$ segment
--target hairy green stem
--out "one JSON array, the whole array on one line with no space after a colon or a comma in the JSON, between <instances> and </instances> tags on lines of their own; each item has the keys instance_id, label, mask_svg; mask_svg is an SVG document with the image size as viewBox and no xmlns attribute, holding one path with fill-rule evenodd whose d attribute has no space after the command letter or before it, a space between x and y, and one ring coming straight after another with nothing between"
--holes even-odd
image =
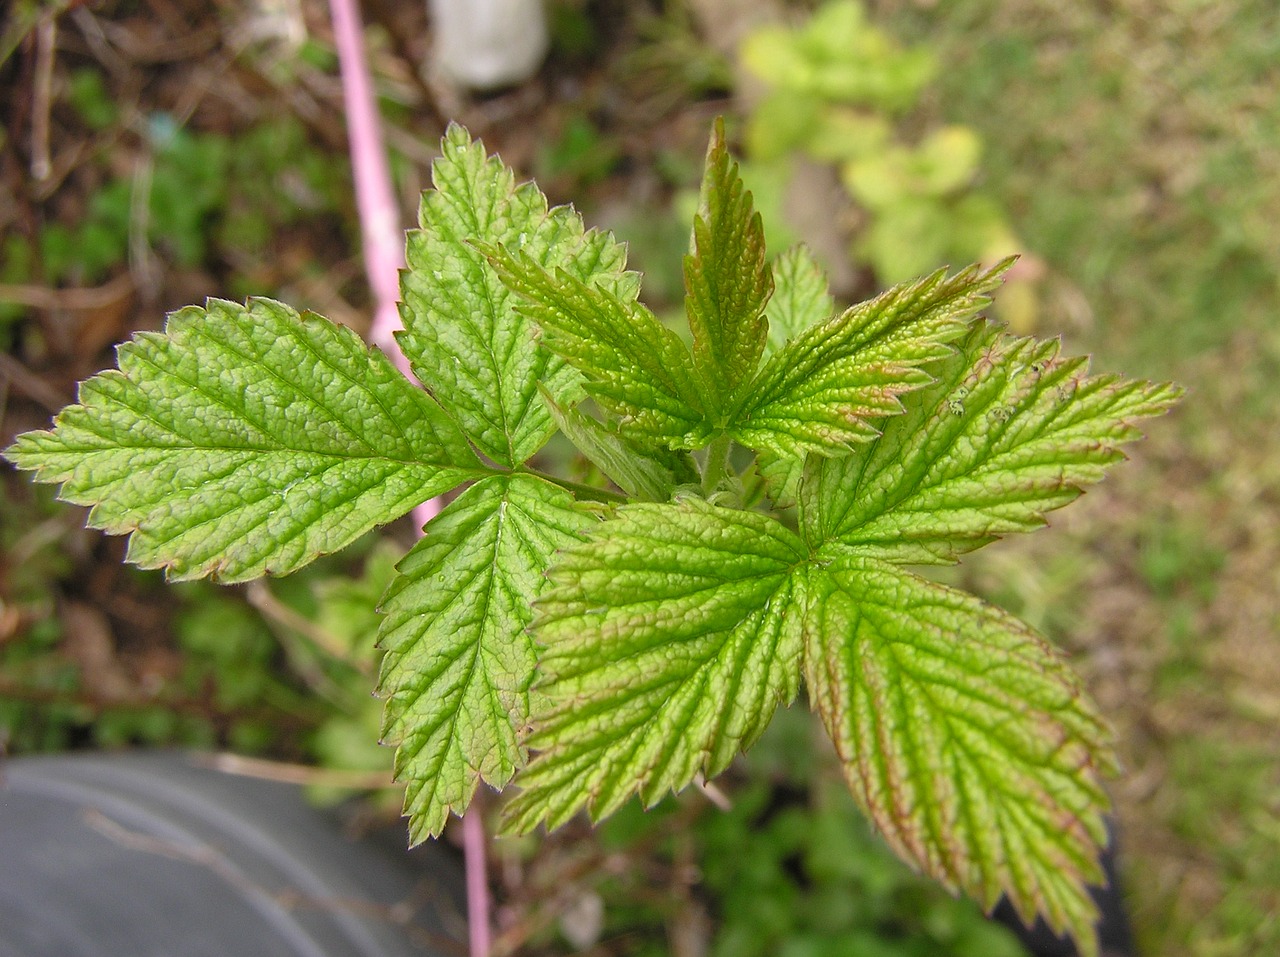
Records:
<instances>
[{"instance_id":1,"label":"hairy green stem","mask_svg":"<svg viewBox=\"0 0 1280 957\"><path fill-rule=\"evenodd\" d=\"M708 446L703 474L703 490L705 494L710 495L724 476L726 472L732 440L727 434L722 434L714 438Z\"/></svg>"}]
</instances>

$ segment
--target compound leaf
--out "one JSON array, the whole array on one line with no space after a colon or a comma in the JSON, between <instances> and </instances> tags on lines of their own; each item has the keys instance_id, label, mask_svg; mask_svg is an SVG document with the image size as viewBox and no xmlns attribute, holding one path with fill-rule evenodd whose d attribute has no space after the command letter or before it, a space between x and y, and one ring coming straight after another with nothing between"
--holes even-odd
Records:
<instances>
[{"instance_id":1,"label":"compound leaf","mask_svg":"<svg viewBox=\"0 0 1280 957\"><path fill-rule=\"evenodd\" d=\"M486 456L509 467L520 464L544 444L555 428L536 391L539 381L557 397L572 392L577 377L557 356L537 347L537 329L515 309L514 297L498 280L476 243L502 243L541 266L562 268L579 280L600 285L623 303L634 299L639 289L638 275L625 271L625 249L607 235L585 230L579 215L567 206L548 210L546 198L532 182L516 186L513 172L458 126L449 127L442 144L443 155L433 164L434 189L424 192L420 209L420 229L407 233L407 269L402 275L404 332L398 337L415 373Z\"/></svg>"},{"instance_id":2,"label":"compound leaf","mask_svg":"<svg viewBox=\"0 0 1280 957\"><path fill-rule=\"evenodd\" d=\"M635 792L648 804L690 783L700 773L713 776L760 734L776 707L797 693L800 649L799 610L792 570L805 557L798 537L768 516L691 501L627 506L593 531L590 540L564 552L550 574L554 585L539 602L535 635L545 645L540 668L545 705L535 716L530 748L539 752L515 782L523 789L508 807L508 826L526 832L542 821L556 828L584 807L597 819L614 811Z\"/></svg>"},{"instance_id":3,"label":"compound leaf","mask_svg":"<svg viewBox=\"0 0 1280 957\"><path fill-rule=\"evenodd\" d=\"M1137 421L1166 411L1181 392L1176 387L1087 374L1087 359L1061 357L1058 342L1008 337L984 323L974 328L955 354L937 367L938 381L909 398L907 413L885 421L883 436L842 459L812 460L801 489L805 531L810 540L900 563L945 563L1006 533L1030 530L1044 524L1044 513L1069 503L1123 456L1121 446L1140 437Z\"/></svg>"},{"instance_id":4,"label":"compound leaf","mask_svg":"<svg viewBox=\"0 0 1280 957\"><path fill-rule=\"evenodd\" d=\"M1011 616L964 593L925 580L876 560L852 558L813 572L807 584L804 666L810 698L834 741L853 793L894 850L952 889L965 891L990 908L1004 891L1028 925L1040 910L1054 929L1070 931L1085 952L1097 954L1093 923L1097 911L1084 885L1103 879L1098 857L1106 836L1102 815L1108 803L1098 777L1113 768L1109 736L1070 669L1042 638Z\"/></svg>"},{"instance_id":5,"label":"compound leaf","mask_svg":"<svg viewBox=\"0 0 1280 957\"><path fill-rule=\"evenodd\" d=\"M527 629L531 619L531 601L543 588L545 571L555 550L576 541L575 534L588 520L567 492L531 475L492 476L473 485L428 524L425 535L399 565L399 575L383 600L379 643L386 650L379 689L386 697L382 740L396 746L396 779L406 782L405 808L414 842L439 834L451 812L462 814L481 779L500 789L524 762L525 754L518 737L528 722L530 692L537 656Z\"/></svg>"},{"instance_id":6,"label":"compound leaf","mask_svg":"<svg viewBox=\"0 0 1280 957\"><path fill-rule=\"evenodd\" d=\"M751 385L729 431L743 445L797 457L809 451L838 456L880 434L873 420L901 412L900 396L932 381L921 366L949 355L947 343L963 335L968 321L991 300L985 295L997 285L1002 274L1012 263L1011 259L984 273L974 265L951 277L941 270L918 282L896 286L875 299L860 304L796 337L768 360Z\"/></svg>"},{"instance_id":7,"label":"compound leaf","mask_svg":"<svg viewBox=\"0 0 1280 957\"><path fill-rule=\"evenodd\" d=\"M769 304L767 354L771 355L785 347L787 343L811 328L831 318L836 310L834 300L830 294L826 276L806 246L797 244L778 257L773 266L774 292Z\"/></svg>"},{"instance_id":8,"label":"compound leaf","mask_svg":"<svg viewBox=\"0 0 1280 957\"><path fill-rule=\"evenodd\" d=\"M773 280L767 259L762 221L725 145L723 120L717 118L706 158L699 210L694 220L692 250L684 259L685 309L693 336L693 359L715 402L717 413L755 372L767 339L768 322L762 313L773 291Z\"/></svg>"},{"instance_id":9,"label":"compound leaf","mask_svg":"<svg viewBox=\"0 0 1280 957\"><path fill-rule=\"evenodd\" d=\"M585 389L601 407L619 417L622 431L649 444L664 444L677 448L699 448L711 432L704 390L687 347L642 304L617 297L607 289L581 281L564 271L550 272L527 257L503 248L486 247L493 264L506 286L524 299L521 310L543 329L545 345L585 376Z\"/></svg>"},{"instance_id":10,"label":"compound leaf","mask_svg":"<svg viewBox=\"0 0 1280 957\"><path fill-rule=\"evenodd\" d=\"M210 576L229 583L294 571L321 554L337 550L375 526L393 520L421 502L485 471L462 435L436 403L348 329L267 299L251 299L246 305L210 299L205 308L187 307L170 315L164 334L143 333L118 348L118 367L81 383L78 403L59 414L52 431L22 434L6 454L18 467L35 470L39 481L63 483L61 498L92 507L88 524L115 534L132 533L127 559L145 568L162 568L175 581Z\"/></svg>"}]
</instances>

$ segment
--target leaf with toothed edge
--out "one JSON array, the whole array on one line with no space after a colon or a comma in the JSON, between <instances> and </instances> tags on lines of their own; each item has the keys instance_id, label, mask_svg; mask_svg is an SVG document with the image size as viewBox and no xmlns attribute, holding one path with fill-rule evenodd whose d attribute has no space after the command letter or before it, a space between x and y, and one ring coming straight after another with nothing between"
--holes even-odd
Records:
<instances>
[{"instance_id":1,"label":"leaf with toothed edge","mask_svg":"<svg viewBox=\"0 0 1280 957\"><path fill-rule=\"evenodd\" d=\"M712 431L705 386L698 375L687 347L642 304L620 299L605 288L583 282L562 271L550 272L523 255L501 247L484 247L496 271L508 288L525 299L520 310L543 329L543 344L584 375L584 388L602 408L618 417L621 432L649 444L665 444L674 448L697 448L706 443Z\"/></svg>"},{"instance_id":2,"label":"leaf with toothed edge","mask_svg":"<svg viewBox=\"0 0 1280 957\"><path fill-rule=\"evenodd\" d=\"M1004 892L1029 926L1039 910L1057 932L1070 931L1085 954L1096 955L1095 906L1084 884L1103 879L1098 857L1107 837L1102 815L1108 803L1098 776L1115 768L1109 734L1072 671L1044 640L1017 619L973 597L877 561L851 557L811 571L806 589L804 670L810 699L833 739L855 797L895 851L952 889L965 891L990 909Z\"/></svg>"},{"instance_id":3,"label":"leaf with toothed edge","mask_svg":"<svg viewBox=\"0 0 1280 957\"><path fill-rule=\"evenodd\" d=\"M698 211L693 224L692 252L684 257L685 309L693 339L693 360L700 376L707 385L714 418L721 419L738 390L748 382L756 370L767 339L768 322L762 313L773 291L773 279L766 255L762 221L725 145L723 119L716 120L708 149Z\"/></svg>"},{"instance_id":4,"label":"leaf with toothed edge","mask_svg":"<svg viewBox=\"0 0 1280 957\"><path fill-rule=\"evenodd\" d=\"M780 509L794 508L798 503L800 487L807 459L789 455L777 455L762 451L757 458L757 469L764 482L765 489L775 506Z\"/></svg>"},{"instance_id":5,"label":"leaf with toothed edge","mask_svg":"<svg viewBox=\"0 0 1280 957\"><path fill-rule=\"evenodd\" d=\"M209 576L228 583L292 572L318 556L338 550L372 528L398 518L419 503L485 471L462 435L431 397L402 376L378 350L369 348L350 330L267 299L252 299L245 305L213 299L204 308L188 307L171 314L163 334L143 333L118 348L118 367L81 383L78 404L62 410L52 431L24 433L5 454L19 468L35 470L37 481L62 483L61 498L92 507L88 524L114 534L131 533L128 560L146 568L163 568L174 581Z\"/></svg>"},{"instance_id":6,"label":"leaf with toothed edge","mask_svg":"<svg viewBox=\"0 0 1280 957\"><path fill-rule=\"evenodd\" d=\"M835 313L835 303L829 292L826 276L806 246L798 245L781 254L773 265L774 292L768 307L768 341L766 345L766 355L771 355L785 347L787 343L811 328L831 318Z\"/></svg>"},{"instance_id":7,"label":"leaf with toothed edge","mask_svg":"<svg viewBox=\"0 0 1280 957\"><path fill-rule=\"evenodd\" d=\"M525 752L519 738L529 719L530 690L538 657L527 629L532 615L530 601L544 588L544 573L555 551L576 541L575 533L591 520L564 490L529 475L492 476L473 485L427 525L425 535L398 566L399 573L383 600L379 645L385 649L379 688L386 697L382 741L396 746L396 778L406 783L405 809L414 843L440 833L450 813L462 814L481 780L501 789L524 762Z\"/></svg>"},{"instance_id":8,"label":"leaf with toothed edge","mask_svg":"<svg viewBox=\"0 0 1280 957\"><path fill-rule=\"evenodd\" d=\"M536 328L515 309L515 298L493 272L477 244L501 242L544 268L559 268L583 282L600 286L624 303L634 301L639 289L639 276L625 270L625 249L606 234L585 230L580 216L570 207L549 208L546 198L532 182L516 186L514 173L496 157L492 157L459 126L451 125L442 141L442 155L433 165L434 188L423 193L419 216L421 228L407 233L407 269L401 274L403 331L396 337L418 376L486 457L509 467L523 463L546 442L555 428L537 392L539 383L560 399L573 397L579 376L553 353L538 347Z\"/></svg>"},{"instance_id":9,"label":"leaf with toothed edge","mask_svg":"<svg viewBox=\"0 0 1280 957\"><path fill-rule=\"evenodd\" d=\"M535 636L544 647L540 669L542 699L528 746L537 754L515 781L521 790L507 808L506 827L523 833L541 822L555 828L584 808L597 819L614 811L634 793L647 804L686 786L700 773L715 775L760 734L777 706L793 699L798 687L800 650L799 609L791 570L805 558L798 537L769 517L690 500L677 503L623 506L611 520L593 528L590 540L565 551L552 569L553 586L538 603Z\"/></svg>"},{"instance_id":10,"label":"leaf with toothed edge","mask_svg":"<svg viewBox=\"0 0 1280 957\"><path fill-rule=\"evenodd\" d=\"M1007 337L986 323L976 325L954 355L935 367L937 381L909 399L907 413L885 421L883 436L841 459L811 459L801 487L805 534L811 540L825 542L830 553L846 549L900 563L927 564L947 562L1006 533L1031 530L1045 523L1044 514L1069 503L1124 456L1120 447L1141 437L1136 422L1165 412L1182 392L1172 385L1087 375L1087 359L1061 357L1058 342Z\"/></svg>"},{"instance_id":11,"label":"leaf with toothed edge","mask_svg":"<svg viewBox=\"0 0 1280 957\"><path fill-rule=\"evenodd\" d=\"M716 124L684 276L692 350L642 304L622 246L524 183L458 126L449 128L408 247L401 341L424 392L348 330L269 300L211 301L173 313L163 334L145 333L119 348L119 369L91 378L49 431L22 434L4 455L91 510L90 525L130 535L129 560L179 578L243 579L290 572L451 487L472 483L431 522L382 601L384 740L393 745L414 841L438 834L483 783L520 786L505 815L511 830L558 826L582 810L599 819L636 795L647 805L725 767L806 684L858 801L903 858L989 906L1004 892L1025 920L1040 912L1091 957L1098 952L1087 882L1098 879L1106 799L1098 780L1113 764L1108 733L1072 673L1043 638L1004 611L900 567L946 563L1005 534L1033 529L1103 476L1145 419L1169 409L1178 388L1088 374L1086 360L1060 357L1058 343L1007 337L976 316L1012 261L929 276L835 315L824 275L802 247L767 265L763 231ZM535 474L525 465L557 428L638 504L579 506L568 488L592 495L587 486ZM776 511L758 513L765 489Z\"/></svg>"},{"instance_id":12,"label":"leaf with toothed edge","mask_svg":"<svg viewBox=\"0 0 1280 957\"><path fill-rule=\"evenodd\" d=\"M747 397L735 414L728 431L740 444L782 455L801 456L807 452L838 456L879 435L876 419L901 412L900 397L929 383L932 378L923 367L950 354L948 343L964 335L967 322L990 302L988 295L1013 262L1008 259L985 273L972 266L948 278L944 269L919 282L902 284L805 332L772 355L746 391Z\"/></svg>"}]
</instances>

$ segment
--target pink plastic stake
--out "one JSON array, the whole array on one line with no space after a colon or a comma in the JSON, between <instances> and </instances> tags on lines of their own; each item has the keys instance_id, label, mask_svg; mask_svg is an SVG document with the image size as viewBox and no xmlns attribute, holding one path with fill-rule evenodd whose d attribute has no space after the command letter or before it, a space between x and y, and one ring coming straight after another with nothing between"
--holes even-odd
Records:
<instances>
[{"instance_id":1,"label":"pink plastic stake","mask_svg":"<svg viewBox=\"0 0 1280 957\"><path fill-rule=\"evenodd\" d=\"M366 270L376 309L369 336L406 374L410 374L408 363L395 342L393 333L400 327L398 274L403 265L403 234L382 139L371 78L364 54L363 35L355 0L329 0L339 59L358 211L361 223ZM471 957L487 957L490 949L489 910L483 822L477 806L464 816L463 831ZM439 505L434 499L417 507L413 512L421 527L439 512Z\"/></svg>"},{"instance_id":2,"label":"pink plastic stake","mask_svg":"<svg viewBox=\"0 0 1280 957\"><path fill-rule=\"evenodd\" d=\"M487 957L491 949L489 915L489 900L485 856L486 838L479 800L475 800L462 818L465 868L467 889L469 936L471 957Z\"/></svg>"},{"instance_id":3,"label":"pink plastic stake","mask_svg":"<svg viewBox=\"0 0 1280 957\"><path fill-rule=\"evenodd\" d=\"M340 65L356 196L363 236L366 271L376 307L369 337L407 372L407 364L394 342L393 334L400 326L397 304L399 298L398 271L403 265L403 237L388 164L382 141L376 104L363 46L363 36L355 0L331 0L330 6Z\"/></svg>"}]
</instances>

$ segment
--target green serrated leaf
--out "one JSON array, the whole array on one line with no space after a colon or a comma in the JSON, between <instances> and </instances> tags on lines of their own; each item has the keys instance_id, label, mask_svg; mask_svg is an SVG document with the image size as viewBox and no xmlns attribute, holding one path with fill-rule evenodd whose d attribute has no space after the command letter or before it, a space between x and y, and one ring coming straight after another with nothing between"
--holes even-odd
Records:
<instances>
[{"instance_id":1,"label":"green serrated leaf","mask_svg":"<svg viewBox=\"0 0 1280 957\"><path fill-rule=\"evenodd\" d=\"M803 526L810 541L899 563L946 563L1007 533L1031 530L1044 524L1044 514L1074 500L1085 487L1100 480L1108 466L1124 458L1120 447L1141 437L1136 422L1165 412L1181 393L1175 386L1123 380L1111 375L1087 377L1087 359L1061 357L1058 342L1007 337L983 323L973 329L956 354L937 367L938 381L910 398L908 412L885 422L883 436L843 459L811 460L802 490Z\"/></svg>"},{"instance_id":2,"label":"green serrated leaf","mask_svg":"<svg viewBox=\"0 0 1280 957\"><path fill-rule=\"evenodd\" d=\"M943 269L920 281L898 286L800 335L765 363L747 393L729 431L739 443L778 454L797 456L809 451L837 456L879 435L875 420L901 412L900 396L932 381L921 366L949 355L947 343L963 335L968 321L991 301L987 296L1013 262L1008 259L987 272L974 265L948 278Z\"/></svg>"},{"instance_id":3,"label":"green serrated leaf","mask_svg":"<svg viewBox=\"0 0 1280 957\"><path fill-rule=\"evenodd\" d=\"M558 428L588 460L628 495L643 500L662 502L668 501L679 483L697 481L691 465L677 472L676 463L668 463L667 459L683 453L641 449L597 420L575 408L561 408L549 394L544 392L543 397Z\"/></svg>"},{"instance_id":4,"label":"green serrated leaf","mask_svg":"<svg viewBox=\"0 0 1280 957\"><path fill-rule=\"evenodd\" d=\"M684 258L685 309L693 336L693 355L696 367L709 388L717 413L722 414L732 397L755 373L767 339L768 322L763 311L773 291L773 280L766 253L762 221L725 145L723 119L716 120L706 158L698 215L694 218L692 252Z\"/></svg>"},{"instance_id":5,"label":"green serrated leaf","mask_svg":"<svg viewBox=\"0 0 1280 957\"><path fill-rule=\"evenodd\" d=\"M806 459L793 456L781 456L766 452L760 452L756 458L757 470L763 479L769 495L776 507L784 509L795 507L798 503L801 481L803 477Z\"/></svg>"},{"instance_id":6,"label":"green serrated leaf","mask_svg":"<svg viewBox=\"0 0 1280 957\"><path fill-rule=\"evenodd\" d=\"M404 378L380 352L368 348L351 330L269 300L252 298L245 306L217 299L170 315L164 334L144 333L118 348L118 368L83 382L78 403L61 412L52 431L22 434L5 455L20 468L35 470L38 481L63 483L61 498L92 507L88 524L115 534L132 533L127 560L147 568L162 568L175 581L208 576L231 582L293 571L484 470L462 435L430 397Z\"/></svg>"},{"instance_id":7,"label":"green serrated leaf","mask_svg":"<svg viewBox=\"0 0 1280 957\"><path fill-rule=\"evenodd\" d=\"M523 255L501 248L485 247L498 274L509 289L523 297L522 311L543 329L545 345L586 376L585 390L607 411L619 417L621 430L639 440L679 448L696 448L705 444L711 431L702 387L687 347L641 303L620 299L602 287L589 285L562 271L550 272Z\"/></svg>"},{"instance_id":8,"label":"green serrated leaf","mask_svg":"<svg viewBox=\"0 0 1280 957\"><path fill-rule=\"evenodd\" d=\"M699 773L714 775L760 734L776 707L796 695L799 674L800 636L792 570L805 557L798 537L769 517L692 500L668 505L623 506L616 518L597 527L589 541L565 552L551 572L554 587L539 601L536 636L545 646L541 667L546 706L535 714L530 748L539 752L516 780L522 790L508 807L507 825L515 831L528 831L542 821L555 828L585 807L596 819L610 813L637 792L647 805L691 782Z\"/></svg>"},{"instance_id":9,"label":"green serrated leaf","mask_svg":"<svg viewBox=\"0 0 1280 957\"><path fill-rule=\"evenodd\" d=\"M890 845L900 854L954 890L964 890L990 908L1004 891L1029 926L1038 910L1055 930L1071 932L1085 953L1096 954L1095 907L1085 885L1103 879L1098 857L1107 837L1102 816L1108 803L1098 775L1113 768L1108 733L1071 670L1041 637L1013 617L975 598L873 560L852 558L812 572L806 586L805 673L810 698L835 743L853 793Z\"/></svg>"},{"instance_id":10,"label":"green serrated leaf","mask_svg":"<svg viewBox=\"0 0 1280 957\"><path fill-rule=\"evenodd\" d=\"M526 759L519 737L527 723L537 654L527 631L532 615L530 602L543 588L545 571L555 551L577 540L575 535L589 520L567 492L532 476L518 474L484 479L469 488L426 526L425 535L398 566L400 574L383 599L379 643L385 650L379 689L386 697L382 740L397 747L396 778L406 783L405 810L414 842L440 834L450 812L462 814L481 780L501 789Z\"/></svg>"},{"instance_id":11,"label":"green serrated leaf","mask_svg":"<svg viewBox=\"0 0 1280 957\"><path fill-rule=\"evenodd\" d=\"M578 376L556 356L537 347L537 329L515 309L514 297L498 280L476 243L503 244L545 268L560 268L581 281L599 285L620 301L629 302L639 293L638 275L625 271L625 249L606 234L585 230L579 215L568 206L548 210L547 200L532 182L516 186L514 173L457 125L449 127L442 145L443 154L433 166L434 189L423 193L419 229L407 233L407 269L402 275L404 332L398 338L416 374L486 456L509 467L520 464L544 444L555 428L536 391L539 381L556 396L569 397Z\"/></svg>"},{"instance_id":12,"label":"green serrated leaf","mask_svg":"<svg viewBox=\"0 0 1280 957\"><path fill-rule=\"evenodd\" d=\"M806 246L799 245L791 248L779 256L773 267L775 290L769 305L768 316L769 321L766 354L771 355L785 347L791 340L832 317L835 311L834 299L830 295L825 274Z\"/></svg>"}]
</instances>

